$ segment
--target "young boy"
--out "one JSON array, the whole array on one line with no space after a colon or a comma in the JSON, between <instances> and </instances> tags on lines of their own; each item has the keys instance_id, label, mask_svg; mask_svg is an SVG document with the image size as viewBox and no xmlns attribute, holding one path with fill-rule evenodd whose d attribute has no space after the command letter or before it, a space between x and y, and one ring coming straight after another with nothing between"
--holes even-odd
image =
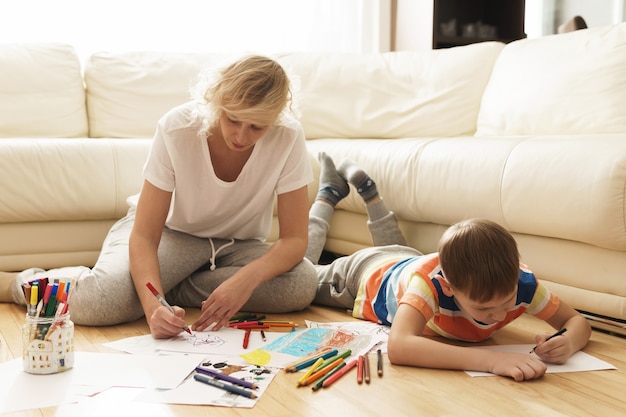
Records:
<instances>
[{"instance_id":1,"label":"young boy","mask_svg":"<svg viewBox=\"0 0 626 417\"><path fill-rule=\"evenodd\" d=\"M398 227L396 215L387 209L370 176L352 161L346 160L337 169L329 156L321 153L320 189L309 213L309 245L306 256L312 263L317 264L323 248L330 218L337 203L349 193L349 183L353 185L364 200L368 214L368 226L375 246L335 260L330 265L315 265L320 286L315 300L317 304L353 309L353 316L391 326L388 348L389 360L395 364L434 368L482 371L510 377L517 381L539 378L546 372L545 362L561 364L586 345L592 331L584 317L563 302L538 281L531 271L521 264L516 242L510 233L494 222L481 219L464 220L450 227L441 238L438 253L425 255L407 245ZM547 341L549 335L536 335L535 355L500 352L450 345L427 336L441 336L452 339L475 342L484 340L525 312L544 320L556 329L568 329L564 333Z\"/></svg>"}]
</instances>

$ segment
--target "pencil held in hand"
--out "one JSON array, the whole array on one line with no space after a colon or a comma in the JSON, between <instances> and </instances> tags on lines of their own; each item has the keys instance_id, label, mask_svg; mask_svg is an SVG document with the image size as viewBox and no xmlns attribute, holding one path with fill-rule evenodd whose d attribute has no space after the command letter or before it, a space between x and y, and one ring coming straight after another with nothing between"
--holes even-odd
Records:
<instances>
[{"instance_id":1,"label":"pencil held in hand","mask_svg":"<svg viewBox=\"0 0 626 417\"><path fill-rule=\"evenodd\" d=\"M149 282L145 284L153 294L159 301L162 305L168 308L171 313L175 314L174 310L167 302L159 293L153 285ZM187 333L192 334L192 332L188 325L185 325L183 328Z\"/></svg>"},{"instance_id":2,"label":"pencil held in hand","mask_svg":"<svg viewBox=\"0 0 626 417\"><path fill-rule=\"evenodd\" d=\"M547 338L544 342L544 343L552 339L553 338L561 335L567 331L567 328L562 328L562 329L553 334ZM536 346L528 353L532 353L535 352L535 351L538 346Z\"/></svg>"}]
</instances>

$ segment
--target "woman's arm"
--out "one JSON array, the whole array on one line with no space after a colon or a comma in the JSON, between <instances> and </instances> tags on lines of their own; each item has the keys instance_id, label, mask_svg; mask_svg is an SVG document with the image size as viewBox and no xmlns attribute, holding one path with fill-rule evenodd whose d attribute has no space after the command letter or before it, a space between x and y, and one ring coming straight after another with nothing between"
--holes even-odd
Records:
<instances>
[{"instance_id":1,"label":"woman's arm","mask_svg":"<svg viewBox=\"0 0 626 417\"><path fill-rule=\"evenodd\" d=\"M400 304L392 325L388 345L388 353L390 361L395 364L429 368L490 372L499 375L512 377L516 381L534 379L542 376L546 370L546 364L528 354L522 354L490 351L486 349L477 349L452 345L423 336L423 331L426 324L425 318L418 310L406 304Z\"/></svg>"},{"instance_id":2,"label":"woman's arm","mask_svg":"<svg viewBox=\"0 0 626 417\"><path fill-rule=\"evenodd\" d=\"M215 322L214 330L224 326L230 317L237 313L250 297L254 289L262 283L290 270L303 260L308 242L308 190L306 186L297 190L279 195L277 203L278 209L279 235L276 241L263 256L243 267L235 274L223 283L203 302L201 315L192 326L195 330L202 331Z\"/></svg>"},{"instance_id":3,"label":"woman's arm","mask_svg":"<svg viewBox=\"0 0 626 417\"><path fill-rule=\"evenodd\" d=\"M173 336L179 333L184 325L184 311L175 306L176 316L160 304L160 303L148 289L146 285L149 281L162 294L164 294L161 284L159 264L157 252L165 222L169 209L172 193L158 188L145 180L140 194L134 223L129 242L130 270L134 285L138 295L152 334L156 338L161 338Z\"/></svg>"}]
</instances>

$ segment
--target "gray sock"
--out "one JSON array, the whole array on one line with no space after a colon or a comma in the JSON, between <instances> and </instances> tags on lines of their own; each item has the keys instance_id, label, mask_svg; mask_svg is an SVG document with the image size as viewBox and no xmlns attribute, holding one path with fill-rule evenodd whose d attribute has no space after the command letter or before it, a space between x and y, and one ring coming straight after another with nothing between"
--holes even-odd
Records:
<instances>
[{"instance_id":1,"label":"gray sock","mask_svg":"<svg viewBox=\"0 0 626 417\"><path fill-rule=\"evenodd\" d=\"M319 189L316 198L327 202L334 208L338 202L349 194L350 189L346 181L337 171L333 161L327 154L322 152L318 157L321 163L320 182Z\"/></svg>"},{"instance_id":2,"label":"gray sock","mask_svg":"<svg viewBox=\"0 0 626 417\"><path fill-rule=\"evenodd\" d=\"M384 203L382 199L381 199L375 203L366 205L366 208L368 215L370 221L374 222L388 215L389 211Z\"/></svg>"},{"instance_id":3,"label":"gray sock","mask_svg":"<svg viewBox=\"0 0 626 417\"><path fill-rule=\"evenodd\" d=\"M341 176L356 188L358 192L366 203L377 197L378 193L375 183L365 171L353 161L349 159L345 159L341 164L337 170Z\"/></svg>"},{"instance_id":4,"label":"gray sock","mask_svg":"<svg viewBox=\"0 0 626 417\"><path fill-rule=\"evenodd\" d=\"M305 257L315 265L318 263L326 242L326 238L329 227L329 223L334 210L330 205L317 201L313 203L309 212L308 239L308 245Z\"/></svg>"}]
</instances>

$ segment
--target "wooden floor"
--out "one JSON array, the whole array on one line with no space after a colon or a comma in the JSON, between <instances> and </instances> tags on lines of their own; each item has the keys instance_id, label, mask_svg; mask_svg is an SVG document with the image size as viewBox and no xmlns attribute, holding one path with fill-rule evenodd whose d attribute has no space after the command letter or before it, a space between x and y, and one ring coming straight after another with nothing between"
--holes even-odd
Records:
<instances>
[{"instance_id":1,"label":"wooden floor","mask_svg":"<svg viewBox=\"0 0 626 417\"><path fill-rule=\"evenodd\" d=\"M198 416L309 416L314 417L337 416L526 416L626 416L626 338L595 331L585 352L618 366L618 370L555 374L548 374L539 380L517 383L505 377L472 378L463 372L412 368L392 365L385 358L383 378L378 378L374 373L371 384L357 385L354 374L341 379L330 388L314 392L310 389L296 388L298 375L280 372L254 407L250 409L205 406L159 405L129 401L99 402L97 408L86 410L74 405L24 411L7 414L11 416L118 416L136 415L193 417ZM120 326L95 328L75 326L75 351L94 352L118 352L102 345L107 342L147 333L147 325L142 320ZM0 362L21 357L21 326L24 319L24 309L11 304L0 304ZM528 316L524 316L498 333L491 341L500 344L533 343L535 333L550 332L546 324ZM353 319L343 311L331 310L313 306L305 311L273 318L294 320L303 326L305 318L316 321L347 321ZM187 317L191 320L199 315L197 310L188 310Z\"/></svg>"}]
</instances>

